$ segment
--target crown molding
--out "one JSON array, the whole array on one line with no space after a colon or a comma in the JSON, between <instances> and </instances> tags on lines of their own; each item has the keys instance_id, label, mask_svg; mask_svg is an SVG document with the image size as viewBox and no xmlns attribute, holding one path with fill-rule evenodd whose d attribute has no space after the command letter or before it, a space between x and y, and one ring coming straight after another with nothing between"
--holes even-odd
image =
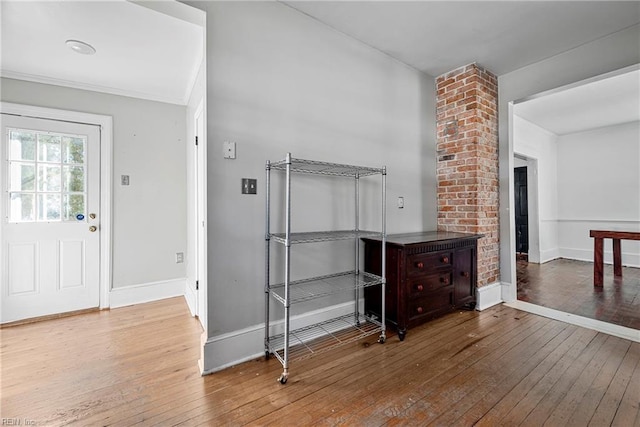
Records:
<instances>
[{"instance_id":1,"label":"crown molding","mask_svg":"<svg viewBox=\"0 0 640 427\"><path fill-rule=\"evenodd\" d=\"M169 97L137 91L114 88L110 87L60 79L12 71L2 69L0 72L0 77L5 78L27 81L31 82L65 87L108 94L135 98L165 103L181 105L187 105L188 101L188 94L183 95L181 98Z\"/></svg>"}]
</instances>

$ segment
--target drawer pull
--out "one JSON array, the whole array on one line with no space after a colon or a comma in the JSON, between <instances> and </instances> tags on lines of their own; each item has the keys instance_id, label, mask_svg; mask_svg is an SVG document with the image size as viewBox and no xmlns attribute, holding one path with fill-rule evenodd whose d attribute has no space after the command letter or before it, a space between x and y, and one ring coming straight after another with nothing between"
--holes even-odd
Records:
<instances>
[{"instance_id":1,"label":"drawer pull","mask_svg":"<svg viewBox=\"0 0 640 427\"><path fill-rule=\"evenodd\" d=\"M424 268L424 263L422 262L418 262L414 265L416 265L416 267L420 269Z\"/></svg>"},{"instance_id":2,"label":"drawer pull","mask_svg":"<svg viewBox=\"0 0 640 427\"><path fill-rule=\"evenodd\" d=\"M422 284L418 284L416 287L416 288L418 291L422 291L424 290L424 286Z\"/></svg>"},{"instance_id":3,"label":"drawer pull","mask_svg":"<svg viewBox=\"0 0 640 427\"><path fill-rule=\"evenodd\" d=\"M441 258L441 262L447 264L449 263L449 258L448 256L444 256Z\"/></svg>"},{"instance_id":4,"label":"drawer pull","mask_svg":"<svg viewBox=\"0 0 640 427\"><path fill-rule=\"evenodd\" d=\"M441 283L445 283L443 284L447 285L449 284L449 278L447 277L441 277L440 279Z\"/></svg>"},{"instance_id":5,"label":"drawer pull","mask_svg":"<svg viewBox=\"0 0 640 427\"><path fill-rule=\"evenodd\" d=\"M470 275L468 271L464 271L466 272L461 272L461 275L466 278L468 278Z\"/></svg>"},{"instance_id":6,"label":"drawer pull","mask_svg":"<svg viewBox=\"0 0 640 427\"><path fill-rule=\"evenodd\" d=\"M420 314L423 313L423 308L421 307L417 307L416 311Z\"/></svg>"}]
</instances>

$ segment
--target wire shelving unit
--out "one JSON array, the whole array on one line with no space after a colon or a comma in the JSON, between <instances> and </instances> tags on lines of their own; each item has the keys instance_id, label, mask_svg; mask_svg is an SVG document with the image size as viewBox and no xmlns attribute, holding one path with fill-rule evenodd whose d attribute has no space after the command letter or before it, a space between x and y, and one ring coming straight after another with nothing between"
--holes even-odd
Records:
<instances>
[{"instance_id":1,"label":"wire shelving unit","mask_svg":"<svg viewBox=\"0 0 640 427\"><path fill-rule=\"evenodd\" d=\"M284 385L289 377L289 365L291 360L299 360L375 334L380 334L378 341L384 343L386 334L384 299L385 291L386 197L386 167L378 168L348 165L292 158L289 152L284 160L266 163L266 173L265 294L265 357L273 355L283 364L283 372L277 380ZM355 222L354 229L295 233L291 231L291 180L294 173L301 173L350 178L355 180ZM291 245L306 244L341 240L355 240L354 270L299 280L291 281ZM355 300L353 313L292 330L290 326L290 309L292 304L310 301L341 292L354 292ZM360 177L381 175L381 223L379 231L367 231L359 229L360 215L359 210L360 196L359 187ZM285 233L270 233L271 171L285 172ZM364 237L378 237L382 239L381 263L382 267L381 276L361 271L359 264L360 240ZM368 317L359 311L360 291L367 287L381 285L382 307L381 318ZM270 278L271 261L270 252L272 243L285 245L284 267L284 282L271 285ZM270 322L270 306L272 302L284 306L283 332L273 334Z\"/></svg>"}]
</instances>

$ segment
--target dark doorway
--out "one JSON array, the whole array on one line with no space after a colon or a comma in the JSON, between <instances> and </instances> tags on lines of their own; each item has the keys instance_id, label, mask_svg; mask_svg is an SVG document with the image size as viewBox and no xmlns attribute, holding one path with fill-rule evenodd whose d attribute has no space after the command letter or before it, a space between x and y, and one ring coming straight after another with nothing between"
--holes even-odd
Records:
<instances>
[{"instance_id":1,"label":"dark doorway","mask_svg":"<svg viewBox=\"0 0 640 427\"><path fill-rule=\"evenodd\" d=\"M523 167L516 167L514 170L515 208L516 246L516 252L520 254L527 254L529 247L528 218L527 178L527 166Z\"/></svg>"}]
</instances>

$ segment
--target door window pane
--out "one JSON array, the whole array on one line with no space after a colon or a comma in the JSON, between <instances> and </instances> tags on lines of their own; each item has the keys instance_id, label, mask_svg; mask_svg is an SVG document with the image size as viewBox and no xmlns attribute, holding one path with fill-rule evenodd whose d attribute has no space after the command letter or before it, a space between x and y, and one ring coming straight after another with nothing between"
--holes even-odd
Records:
<instances>
[{"instance_id":1,"label":"door window pane","mask_svg":"<svg viewBox=\"0 0 640 427\"><path fill-rule=\"evenodd\" d=\"M84 176L84 167L78 166L63 166L63 192L83 192L84 190L85 179Z\"/></svg>"},{"instance_id":2,"label":"door window pane","mask_svg":"<svg viewBox=\"0 0 640 427\"><path fill-rule=\"evenodd\" d=\"M9 158L8 166L9 172L8 193L4 196L9 198L9 221L14 222L45 221L78 221L77 216L85 214L87 199L86 188L87 172L85 162L87 154L87 136L54 133L20 129L9 129L5 136L9 139Z\"/></svg>"},{"instance_id":3,"label":"door window pane","mask_svg":"<svg viewBox=\"0 0 640 427\"><path fill-rule=\"evenodd\" d=\"M35 164L18 162L11 162L10 167L10 184L9 191L35 191Z\"/></svg>"},{"instance_id":4,"label":"door window pane","mask_svg":"<svg viewBox=\"0 0 640 427\"><path fill-rule=\"evenodd\" d=\"M61 135L42 134L38 134L38 160L44 162L61 162Z\"/></svg>"},{"instance_id":5,"label":"door window pane","mask_svg":"<svg viewBox=\"0 0 640 427\"><path fill-rule=\"evenodd\" d=\"M68 194L64 196L63 205L63 221L80 221L77 217L80 213L85 219L86 217L84 201L84 194Z\"/></svg>"},{"instance_id":6,"label":"door window pane","mask_svg":"<svg viewBox=\"0 0 640 427\"><path fill-rule=\"evenodd\" d=\"M12 222L16 222L35 221L35 194L21 193L10 193L10 218Z\"/></svg>"},{"instance_id":7,"label":"door window pane","mask_svg":"<svg viewBox=\"0 0 640 427\"><path fill-rule=\"evenodd\" d=\"M24 131L12 130L10 133L10 147L9 160L20 160L35 161L36 157L36 134L32 131Z\"/></svg>"},{"instance_id":8,"label":"door window pane","mask_svg":"<svg viewBox=\"0 0 640 427\"><path fill-rule=\"evenodd\" d=\"M57 192L61 190L61 167L59 166L48 165L39 165L38 170L38 191L49 192Z\"/></svg>"},{"instance_id":9,"label":"door window pane","mask_svg":"<svg viewBox=\"0 0 640 427\"><path fill-rule=\"evenodd\" d=\"M62 138L63 148L63 163L83 164L85 157L85 145L86 137L69 136L65 136Z\"/></svg>"},{"instance_id":10,"label":"door window pane","mask_svg":"<svg viewBox=\"0 0 640 427\"><path fill-rule=\"evenodd\" d=\"M60 194L38 194L37 200L38 206L38 221L56 221L60 220L61 216L61 199Z\"/></svg>"}]
</instances>

